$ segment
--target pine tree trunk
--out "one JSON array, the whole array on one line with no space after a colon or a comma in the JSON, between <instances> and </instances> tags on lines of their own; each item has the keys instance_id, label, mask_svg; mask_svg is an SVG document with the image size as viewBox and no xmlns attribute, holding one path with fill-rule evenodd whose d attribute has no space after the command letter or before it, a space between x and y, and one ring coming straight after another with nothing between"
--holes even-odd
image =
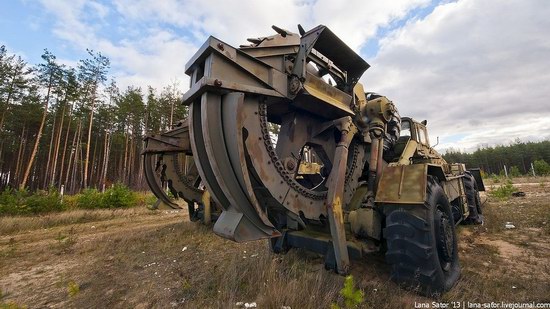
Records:
<instances>
[{"instance_id":1,"label":"pine tree trunk","mask_svg":"<svg viewBox=\"0 0 550 309\"><path fill-rule=\"evenodd\" d=\"M173 100L171 100L171 104L170 119L169 129L172 129L173 121L174 108L174 104Z\"/></svg>"},{"instance_id":2,"label":"pine tree trunk","mask_svg":"<svg viewBox=\"0 0 550 309\"><path fill-rule=\"evenodd\" d=\"M20 186L20 189L24 189L26 187L28 178L36 156L42 133L46 118L47 114L49 99L53 81L53 72L50 76L47 92L44 105L44 110L41 121L38 133L33 148L30 159L24 174L23 179Z\"/></svg>"},{"instance_id":3,"label":"pine tree trunk","mask_svg":"<svg viewBox=\"0 0 550 309\"><path fill-rule=\"evenodd\" d=\"M118 160L118 172L117 179L120 181L124 180L122 174L123 176L124 158L124 154L123 156L121 152L119 156L117 156Z\"/></svg>"},{"instance_id":4,"label":"pine tree trunk","mask_svg":"<svg viewBox=\"0 0 550 309\"><path fill-rule=\"evenodd\" d=\"M49 176L50 170L50 166L51 158L53 150L54 133L56 132L56 117L54 117L54 120L51 133L50 142L47 159L46 167L44 175L43 189L47 189L48 185Z\"/></svg>"},{"instance_id":5,"label":"pine tree trunk","mask_svg":"<svg viewBox=\"0 0 550 309\"><path fill-rule=\"evenodd\" d=\"M85 160L84 154L85 154L82 148L82 146L83 130L81 128L81 134L79 135L78 148L78 155L81 162L80 163L80 169L79 171L81 176L79 180L80 180L78 184L78 191L81 191L82 188L85 188L83 184L85 171L85 167L83 163L82 164L82 160ZM77 192L76 189L75 187L75 192Z\"/></svg>"},{"instance_id":6,"label":"pine tree trunk","mask_svg":"<svg viewBox=\"0 0 550 309\"><path fill-rule=\"evenodd\" d=\"M73 136L73 140L71 146L69 160L67 163L67 171L65 179L66 189L67 187L68 191L72 192L73 182L69 183L69 178L71 174L71 164L73 164L73 174L75 170L73 162L76 162L77 151L76 147L77 139L80 131L81 123L80 119L77 125L77 129L74 134Z\"/></svg>"},{"instance_id":7,"label":"pine tree trunk","mask_svg":"<svg viewBox=\"0 0 550 309\"><path fill-rule=\"evenodd\" d=\"M55 186L56 177L57 171L57 166L59 154L61 139L61 138L63 131L64 119L65 117L66 103L65 103L62 110L61 119L59 129L56 138L54 155L52 171L50 182L51 185Z\"/></svg>"},{"instance_id":8,"label":"pine tree trunk","mask_svg":"<svg viewBox=\"0 0 550 309\"><path fill-rule=\"evenodd\" d=\"M97 153L98 143L99 133L95 138L94 144L94 148L92 152L91 163L91 168L89 174L89 176L90 184L96 188L97 182L94 181L94 177L96 176L97 172Z\"/></svg>"},{"instance_id":9,"label":"pine tree trunk","mask_svg":"<svg viewBox=\"0 0 550 309\"><path fill-rule=\"evenodd\" d=\"M21 136L21 141L18 153L16 168L14 176L14 185L18 186L21 175L20 175L22 167L23 158L25 153L26 140L27 140L26 134L29 132L25 132L26 128L24 124Z\"/></svg>"},{"instance_id":10,"label":"pine tree trunk","mask_svg":"<svg viewBox=\"0 0 550 309\"><path fill-rule=\"evenodd\" d=\"M121 179L121 181L127 184L127 171L128 153L128 132L125 132L125 141L124 156L123 169L123 173Z\"/></svg>"},{"instance_id":11,"label":"pine tree trunk","mask_svg":"<svg viewBox=\"0 0 550 309\"><path fill-rule=\"evenodd\" d=\"M93 116L95 104L95 97L96 96L92 95L92 101L90 114L89 121L88 134L87 138L86 153L84 165L83 185L84 189L88 187L88 172L89 158L90 148L91 136L93 120Z\"/></svg>"},{"instance_id":12,"label":"pine tree trunk","mask_svg":"<svg viewBox=\"0 0 550 309\"><path fill-rule=\"evenodd\" d=\"M67 181L63 182L64 177L65 159L66 156L69 137L71 127L72 117L72 112L73 108L71 106L71 109L69 113L69 117L68 121L67 130L64 143L64 147L61 161L60 174L59 172L60 182L60 188L61 190L61 185L66 184ZM67 170L69 170L70 166L70 162L68 163L67 164Z\"/></svg>"},{"instance_id":13,"label":"pine tree trunk","mask_svg":"<svg viewBox=\"0 0 550 309\"><path fill-rule=\"evenodd\" d=\"M130 188L134 182L134 180L132 179L134 167L134 137L130 135L129 157L128 164L129 165L128 172L128 185Z\"/></svg>"},{"instance_id":14,"label":"pine tree trunk","mask_svg":"<svg viewBox=\"0 0 550 309\"><path fill-rule=\"evenodd\" d=\"M2 188L4 183L3 180L4 180L3 175L7 173L5 172L4 171L4 164L5 160L3 159L3 155L4 139L3 139L1 140L0 141L0 177L1 175L0 182L0 188ZM10 170L9 168L8 171Z\"/></svg>"},{"instance_id":15,"label":"pine tree trunk","mask_svg":"<svg viewBox=\"0 0 550 309\"><path fill-rule=\"evenodd\" d=\"M141 144L140 144L135 145L140 148L138 148L137 159L137 163L139 167L138 171L138 181L137 188L140 190L142 190L144 186L143 181L143 173L144 175L143 166L143 160L141 160L141 156L140 155L143 143L142 141Z\"/></svg>"},{"instance_id":16,"label":"pine tree trunk","mask_svg":"<svg viewBox=\"0 0 550 309\"><path fill-rule=\"evenodd\" d=\"M105 137L105 150L103 166L103 170L101 184L102 182L101 189L103 193L105 190L107 175L108 166L109 160L110 149L111 139L111 134L109 134L106 130Z\"/></svg>"}]
</instances>

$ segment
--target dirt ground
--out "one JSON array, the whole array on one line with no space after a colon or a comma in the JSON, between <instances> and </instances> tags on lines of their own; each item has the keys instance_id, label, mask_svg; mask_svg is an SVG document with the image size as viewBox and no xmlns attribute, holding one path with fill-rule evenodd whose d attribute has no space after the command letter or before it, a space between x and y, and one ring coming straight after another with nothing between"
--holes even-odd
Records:
<instances>
[{"instance_id":1,"label":"dirt ground","mask_svg":"<svg viewBox=\"0 0 550 309\"><path fill-rule=\"evenodd\" d=\"M189 222L183 212L162 210L130 209L112 211L76 211L31 218L0 218L0 308L28 307L33 308L241 308L255 306L259 308L329 308L332 303L344 304L340 293L345 279L324 269L322 258L296 249L283 256L271 254L265 241L239 244L215 236L208 227ZM421 303L442 302L550 302L550 184L529 183L517 187L527 195L503 201L483 195L485 224L481 226L459 226L462 275L457 286L437 300L424 298L399 288L389 280L389 271L382 254L376 254L363 261L352 261L352 272L356 286L365 293L363 308L413 308ZM507 222L515 228L505 228Z\"/></svg>"}]
</instances>

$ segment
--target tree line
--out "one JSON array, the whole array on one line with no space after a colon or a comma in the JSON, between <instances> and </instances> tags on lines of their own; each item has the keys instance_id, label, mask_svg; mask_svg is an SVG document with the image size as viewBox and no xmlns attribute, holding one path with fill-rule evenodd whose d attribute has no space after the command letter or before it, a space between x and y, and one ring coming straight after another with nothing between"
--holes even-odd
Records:
<instances>
[{"instance_id":1,"label":"tree line","mask_svg":"<svg viewBox=\"0 0 550 309\"><path fill-rule=\"evenodd\" d=\"M492 174L499 175L504 174L504 166L506 166L508 172L513 170L515 174L532 174L532 164L538 176L550 172L547 168L550 157L550 141L547 140L539 142L523 142L518 139L510 145L502 145L491 147L480 148L472 153L466 153L459 150L449 149L443 156L447 162L454 163L465 163L468 168L479 167L487 174Z\"/></svg>"},{"instance_id":2,"label":"tree line","mask_svg":"<svg viewBox=\"0 0 550 309\"><path fill-rule=\"evenodd\" d=\"M178 83L174 82L159 91L149 86L146 90L132 86L121 90L114 79L109 76L110 60L99 52L88 50L87 58L80 60L75 68L61 64L53 53L45 49L40 64L30 65L20 56L8 52L5 46L0 46L0 189L11 188L37 190L63 186L68 193L75 193L84 188L95 188L103 190L115 182L120 182L136 190L146 189L141 156L144 135L168 130L187 114L187 109L179 103L182 93L178 88Z\"/></svg>"},{"instance_id":3,"label":"tree line","mask_svg":"<svg viewBox=\"0 0 550 309\"><path fill-rule=\"evenodd\" d=\"M45 49L40 64L30 65L20 56L8 53L6 46L0 46L0 190L7 188L26 188L32 190L63 187L70 193L75 193L84 188L96 188L101 190L118 181L136 190L146 189L141 156L144 135L169 130L180 119L187 115L187 109L180 104L181 92L176 81L159 91L149 86L146 90L132 86L121 90L109 74L110 60L100 53L89 50L87 58L80 60L76 67L60 64L55 55ZM479 167L488 174L501 174L506 165L510 170L513 166L523 174L530 173L531 163L550 162L550 141L534 142L522 142L518 140L511 145L481 148L470 154L451 149L443 156L449 162L463 162L469 167Z\"/></svg>"}]
</instances>

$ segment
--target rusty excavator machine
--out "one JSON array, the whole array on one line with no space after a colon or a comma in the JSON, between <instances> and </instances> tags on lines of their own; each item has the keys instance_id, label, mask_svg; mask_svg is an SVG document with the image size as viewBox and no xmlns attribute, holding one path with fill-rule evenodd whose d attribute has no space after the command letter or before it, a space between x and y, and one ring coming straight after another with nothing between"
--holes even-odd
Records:
<instances>
[{"instance_id":1,"label":"rusty excavator machine","mask_svg":"<svg viewBox=\"0 0 550 309\"><path fill-rule=\"evenodd\" d=\"M478 169L466 170L464 164L449 164L429 144L426 122L400 116L394 103L384 96L365 91L358 81L369 65L324 25L306 32L300 25L298 34L273 26L276 35L247 40L252 44L235 48L214 37L209 37L188 63L184 72L190 76L190 88L183 97L183 104L189 107L189 116L169 132L147 137L144 158L146 177L152 190L162 203L175 208L181 207L173 198L182 198L186 203L192 220L215 221L213 230L219 236L239 242L268 239L274 252L283 253L292 248L302 248L325 255L325 267L341 274L348 273L351 259L364 259L369 253L384 251L394 281L430 296L449 290L456 283L460 273L455 226L461 223L480 223L482 219L479 192L485 189Z\"/></svg>"}]
</instances>

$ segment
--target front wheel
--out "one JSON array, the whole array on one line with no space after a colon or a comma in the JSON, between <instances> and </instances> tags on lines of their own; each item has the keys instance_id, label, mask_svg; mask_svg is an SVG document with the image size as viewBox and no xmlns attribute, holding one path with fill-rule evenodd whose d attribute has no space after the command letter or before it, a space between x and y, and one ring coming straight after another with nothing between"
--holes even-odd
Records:
<instances>
[{"instance_id":1,"label":"front wheel","mask_svg":"<svg viewBox=\"0 0 550 309\"><path fill-rule=\"evenodd\" d=\"M435 179L429 176L426 191L426 200L423 205L397 205L385 206L386 220L386 227L383 232L387 242L386 262L392 266L391 275L392 280L408 288L414 289L424 295L431 296L440 294L451 289L456 283L460 275L460 268L458 258L457 239L453 217L450 205L443 189Z\"/></svg>"}]
</instances>

